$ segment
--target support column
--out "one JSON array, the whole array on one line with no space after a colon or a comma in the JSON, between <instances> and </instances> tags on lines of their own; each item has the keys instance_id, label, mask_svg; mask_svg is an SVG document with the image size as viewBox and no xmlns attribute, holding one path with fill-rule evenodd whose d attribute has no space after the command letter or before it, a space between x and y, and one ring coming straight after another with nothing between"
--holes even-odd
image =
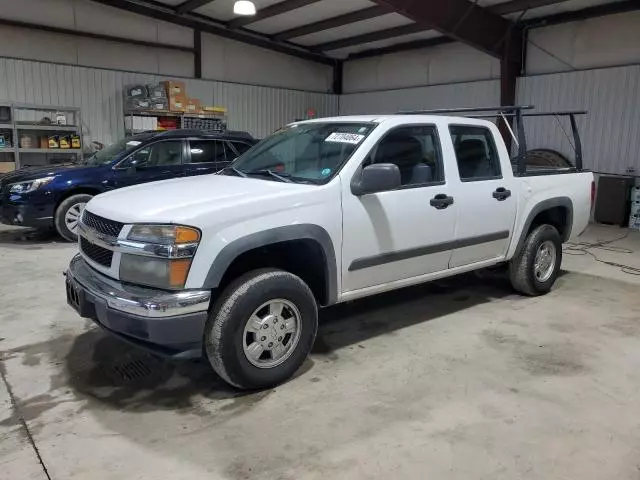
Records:
<instances>
[{"instance_id":1,"label":"support column","mask_svg":"<svg viewBox=\"0 0 640 480\"><path fill-rule=\"evenodd\" d=\"M202 78L202 44L201 31L197 29L194 29L193 45L194 47L194 77L199 79Z\"/></svg>"}]
</instances>

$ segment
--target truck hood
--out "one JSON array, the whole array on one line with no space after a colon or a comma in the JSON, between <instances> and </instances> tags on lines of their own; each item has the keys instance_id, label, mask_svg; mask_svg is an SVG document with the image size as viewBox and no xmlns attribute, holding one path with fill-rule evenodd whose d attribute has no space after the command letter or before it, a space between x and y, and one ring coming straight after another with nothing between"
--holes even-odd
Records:
<instances>
[{"instance_id":1,"label":"truck hood","mask_svg":"<svg viewBox=\"0 0 640 480\"><path fill-rule=\"evenodd\" d=\"M244 178L213 174L208 175L167 180L129 187L98 195L89 202L87 209L97 215L124 223L169 223L184 224L203 227L212 223L211 219L215 219L215 223L223 223L227 220L233 221L265 214L274 209L281 211L290 208L294 208L318 201L318 195L306 195L310 192L317 192L321 186L287 183L257 178ZM212 215L212 212L220 213L226 210L230 212L223 215Z\"/></svg>"}]
</instances>

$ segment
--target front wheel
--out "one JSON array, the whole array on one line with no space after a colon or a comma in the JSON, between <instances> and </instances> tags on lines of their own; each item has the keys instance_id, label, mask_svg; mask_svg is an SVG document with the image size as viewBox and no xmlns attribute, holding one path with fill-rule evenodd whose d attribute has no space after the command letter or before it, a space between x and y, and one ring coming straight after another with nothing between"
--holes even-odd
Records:
<instances>
[{"instance_id":1,"label":"front wheel","mask_svg":"<svg viewBox=\"0 0 640 480\"><path fill-rule=\"evenodd\" d=\"M78 224L85 206L91 199L93 195L85 194L77 194L69 197L62 201L55 212L54 220L56 229L60 236L66 240L72 242L77 241L77 234Z\"/></svg>"},{"instance_id":2,"label":"front wheel","mask_svg":"<svg viewBox=\"0 0 640 480\"><path fill-rule=\"evenodd\" d=\"M555 227L546 224L537 227L529 233L521 250L509 263L509 272L512 285L518 292L531 296L536 296L548 293L551 289L557 277L562 260L562 240Z\"/></svg>"},{"instance_id":3,"label":"front wheel","mask_svg":"<svg viewBox=\"0 0 640 480\"><path fill-rule=\"evenodd\" d=\"M214 370L228 383L242 389L258 389L272 387L289 379L299 368L308 356L316 336L318 323L316 301L309 287L298 277L286 271L271 269L263 269L247 273L228 286L219 299L206 324L204 338L206 356Z\"/></svg>"}]
</instances>

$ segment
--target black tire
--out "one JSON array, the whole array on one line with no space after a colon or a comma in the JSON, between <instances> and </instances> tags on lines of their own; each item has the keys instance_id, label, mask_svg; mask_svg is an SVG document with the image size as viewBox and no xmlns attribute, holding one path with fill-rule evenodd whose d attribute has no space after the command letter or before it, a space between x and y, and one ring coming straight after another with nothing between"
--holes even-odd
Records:
<instances>
[{"instance_id":1,"label":"black tire","mask_svg":"<svg viewBox=\"0 0 640 480\"><path fill-rule=\"evenodd\" d=\"M85 204L91 200L93 196L89 194L77 194L69 197L62 201L56 210L54 218L55 229L61 237L70 242L77 242L77 234L71 231L67 225L65 218L68 211L75 206L79 204Z\"/></svg>"},{"instance_id":2,"label":"black tire","mask_svg":"<svg viewBox=\"0 0 640 480\"><path fill-rule=\"evenodd\" d=\"M512 286L516 291L529 296L536 296L548 293L551 289L558 275L562 260L562 240L556 228L550 225L545 224L537 227L529 233L519 254L512 259L509 264L509 273ZM550 241L555 248L555 261L553 264L553 270L550 276L542 281L536 277L534 266L537 252L541 245L546 241Z\"/></svg>"},{"instance_id":3,"label":"black tire","mask_svg":"<svg viewBox=\"0 0 640 480\"><path fill-rule=\"evenodd\" d=\"M210 314L205 327L204 338L206 356L216 373L229 384L241 389L261 389L276 386L293 376L306 359L311 349L317 333L318 319L317 304L309 287L298 277L288 272L274 269L262 269L249 272L231 283L223 292ZM244 352L245 328L250 317L262 304L275 299L283 299L289 301L297 308L301 318L299 323L300 333L299 339L288 358L278 365L268 368L260 368L250 362Z\"/></svg>"}]
</instances>

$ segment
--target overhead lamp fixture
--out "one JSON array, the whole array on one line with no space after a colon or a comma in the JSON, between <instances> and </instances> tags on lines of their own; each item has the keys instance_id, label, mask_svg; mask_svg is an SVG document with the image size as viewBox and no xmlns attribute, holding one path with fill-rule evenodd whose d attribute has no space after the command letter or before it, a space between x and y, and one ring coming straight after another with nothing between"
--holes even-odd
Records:
<instances>
[{"instance_id":1,"label":"overhead lamp fixture","mask_svg":"<svg viewBox=\"0 0 640 480\"><path fill-rule=\"evenodd\" d=\"M256 9L255 5L252 1L244 0L237 0L234 5L233 11L235 15L251 16L256 14Z\"/></svg>"}]
</instances>

